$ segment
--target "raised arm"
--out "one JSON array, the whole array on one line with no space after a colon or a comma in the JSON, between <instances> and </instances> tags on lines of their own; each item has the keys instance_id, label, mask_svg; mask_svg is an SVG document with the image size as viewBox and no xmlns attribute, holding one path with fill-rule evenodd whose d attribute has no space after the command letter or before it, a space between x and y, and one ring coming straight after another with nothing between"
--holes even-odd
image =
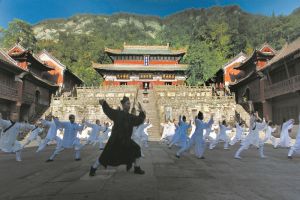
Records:
<instances>
[{"instance_id":1,"label":"raised arm","mask_svg":"<svg viewBox=\"0 0 300 200\"><path fill-rule=\"evenodd\" d=\"M65 128L68 123L69 122L62 122L57 119L59 118L54 118L53 120L55 124L58 128Z\"/></svg>"},{"instance_id":2,"label":"raised arm","mask_svg":"<svg viewBox=\"0 0 300 200\"><path fill-rule=\"evenodd\" d=\"M146 117L145 113L142 111L141 111L138 116L132 115L130 115L130 122L131 122L133 126L137 126L143 123Z\"/></svg>"},{"instance_id":3,"label":"raised arm","mask_svg":"<svg viewBox=\"0 0 300 200\"><path fill-rule=\"evenodd\" d=\"M35 127L35 125L32 125L28 123L20 123L19 129L21 132L29 130L33 130Z\"/></svg>"},{"instance_id":4,"label":"raised arm","mask_svg":"<svg viewBox=\"0 0 300 200\"><path fill-rule=\"evenodd\" d=\"M86 120L84 123L85 126L89 127L93 127L94 124L93 124Z\"/></svg>"},{"instance_id":5,"label":"raised arm","mask_svg":"<svg viewBox=\"0 0 300 200\"><path fill-rule=\"evenodd\" d=\"M100 100L99 102L102 106L103 111L108 117L110 119L113 121L116 121L118 115L118 111L111 108L105 100Z\"/></svg>"},{"instance_id":6,"label":"raised arm","mask_svg":"<svg viewBox=\"0 0 300 200\"><path fill-rule=\"evenodd\" d=\"M5 129L11 125L11 122L8 120L4 120L3 121L2 116L0 113L0 128L1 126L4 130Z\"/></svg>"},{"instance_id":7,"label":"raised arm","mask_svg":"<svg viewBox=\"0 0 300 200\"><path fill-rule=\"evenodd\" d=\"M41 122L43 126L48 127L52 126L51 125L51 122L47 120L43 119L40 119Z\"/></svg>"}]
</instances>

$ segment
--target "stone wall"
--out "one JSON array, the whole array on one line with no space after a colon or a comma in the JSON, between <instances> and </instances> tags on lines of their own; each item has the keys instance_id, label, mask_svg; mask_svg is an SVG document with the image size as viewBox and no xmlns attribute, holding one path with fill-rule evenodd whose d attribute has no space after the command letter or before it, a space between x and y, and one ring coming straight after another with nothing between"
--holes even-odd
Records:
<instances>
[{"instance_id":1,"label":"stone wall","mask_svg":"<svg viewBox=\"0 0 300 200\"><path fill-rule=\"evenodd\" d=\"M50 109L48 110L46 114L51 113L56 116L63 120L68 120L68 116L71 114L75 114L76 118L76 121L81 121L85 117L87 120L94 121L97 119L101 119L101 122L106 121L110 121L103 112L102 108L99 104L99 99L106 99L109 104L116 109L120 105L120 101L124 95L130 98L133 103L134 98L137 94L137 88L128 86L121 86L119 87L80 87L76 88L77 96L75 97L69 97L63 96L57 97L53 97Z\"/></svg>"},{"instance_id":2,"label":"stone wall","mask_svg":"<svg viewBox=\"0 0 300 200\"><path fill-rule=\"evenodd\" d=\"M224 119L228 122L232 124L234 121L235 113L235 109L236 105L234 100L234 96L212 96L212 87L199 87L177 86L166 86L162 87L155 87L154 90L156 95L157 103L158 108L161 121L163 121L169 118L178 120L179 115L185 115L188 120L193 118L197 115L198 111L203 111L205 120L209 120L211 112L215 114L215 122L217 122Z\"/></svg>"}]
</instances>

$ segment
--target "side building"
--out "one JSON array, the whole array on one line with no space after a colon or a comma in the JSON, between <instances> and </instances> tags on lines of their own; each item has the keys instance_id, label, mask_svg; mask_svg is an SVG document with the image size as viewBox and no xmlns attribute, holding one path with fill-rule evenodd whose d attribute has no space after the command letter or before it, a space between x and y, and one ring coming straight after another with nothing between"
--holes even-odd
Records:
<instances>
[{"instance_id":1,"label":"side building","mask_svg":"<svg viewBox=\"0 0 300 200\"><path fill-rule=\"evenodd\" d=\"M19 114L20 120L34 120L38 118L46 111L50 104L51 95L59 88L51 79L48 73L52 68L43 64L40 60L35 57L31 51L25 49L19 45L16 45L7 52L1 50L1 54L0 58L2 71L7 71L1 74L1 91L6 92L1 96L2 101L5 100L5 104L2 104L0 112L4 113L5 117L8 118L11 112L15 112ZM7 91L11 91L9 95Z\"/></svg>"},{"instance_id":2,"label":"side building","mask_svg":"<svg viewBox=\"0 0 300 200\"><path fill-rule=\"evenodd\" d=\"M284 46L277 54L261 71L265 75L263 79L264 83L263 93L264 111L263 109L264 114L268 116L273 121L278 124L282 123L284 119L288 119L293 118L298 124L298 115L300 111L300 38L291 43Z\"/></svg>"},{"instance_id":3,"label":"side building","mask_svg":"<svg viewBox=\"0 0 300 200\"><path fill-rule=\"evenodd\" d=\"M245 60L241 62L238 66L234 67L235 70L239 70L239 73L235 75L230 75L233 82L230 83L229 87L231 91L235 93L236 103L237 103L244 107L245 110L250 111L249 104L248 106L248 101L252 101L254 107L253 109L259 112L260 116L263 116L263 109L264 99L263 94L264 82L260 79L264 76L260 71L266 66L267 62L271 60L275 56L276 52L269 44L265 43L260 49L255 49L251 55Z\"/></svg>"}]
</instances>

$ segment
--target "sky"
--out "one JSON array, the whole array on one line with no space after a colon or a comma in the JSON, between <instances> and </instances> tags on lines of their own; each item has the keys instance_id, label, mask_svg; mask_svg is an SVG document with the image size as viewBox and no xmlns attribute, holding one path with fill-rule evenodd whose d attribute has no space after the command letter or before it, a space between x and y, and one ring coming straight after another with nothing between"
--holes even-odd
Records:
<instances>
[{"instance_id":1,"label":"sky","mask_svg":"<svg viewBox=\"0 0 300 200\"><path fill-rule=\"evenodd\" d=\"M214 6L238 5L247 12L265 15L272 15L273 11L277 15L287 15L300 6L300 0L0 0L0 26L6 28L7 28L9 22L15 18L19 18L32 24L36 24L40 21L47 19L60 18L67 18L76 14L88 13L93 14L110 14L120 12L124 12L140 14L153 15L164 17L183 10L191 8L206 8Z\"/></svg>"}]
</instances>

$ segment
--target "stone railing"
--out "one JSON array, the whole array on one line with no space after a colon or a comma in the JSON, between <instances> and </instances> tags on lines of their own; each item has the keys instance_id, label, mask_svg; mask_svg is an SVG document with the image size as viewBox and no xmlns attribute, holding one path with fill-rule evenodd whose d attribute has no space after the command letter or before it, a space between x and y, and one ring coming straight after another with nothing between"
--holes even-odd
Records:
<instances>
[{"instance_id":1,"label":"stone railing","mask_svg":"<svg viewBox=\"0 0 300 200\"><path fill-rule=\"evenodd\" d=\"M235 112L235 103L234 96L212 96L211 87L202 87L172 86L168 86L164 87L159 85L159 87L155 87L154 92L156 99L157 106L159 110L160 119L165 119L165 117L170 110L172 114L171 118L178 120L178 115L186 115L188 119L193 119L197 115L198 111L202 111L205 115L205 119L209 118L210 114L213 113L215 114L215 122L225 119L232 124L234 122Z\"/></svg>"},{"instance_id":2,"label":"stone railing","mask_svg":"<svg viewBox=\"0 0 300 200\"><path fill-rule=\"evenodd\" d=\"M286 80L273 84L266 84L264 90L265 98L267 99L275 97L281 95L297 91L298 90L300 90L300 75L297 75Z\"/></svg>"},{"instance_id":3,"label":"stone railing","mask_svg":"<svg viewBox=\"0 0 300 200\"><path fill-rule=\"evenodd\" d=\"M0 83L0 97L1 95L4 99L8 99L11 100L16 101L18 97L18 93L16 88L8 86L4 84Z\"/></svg>"}]
</instances>

